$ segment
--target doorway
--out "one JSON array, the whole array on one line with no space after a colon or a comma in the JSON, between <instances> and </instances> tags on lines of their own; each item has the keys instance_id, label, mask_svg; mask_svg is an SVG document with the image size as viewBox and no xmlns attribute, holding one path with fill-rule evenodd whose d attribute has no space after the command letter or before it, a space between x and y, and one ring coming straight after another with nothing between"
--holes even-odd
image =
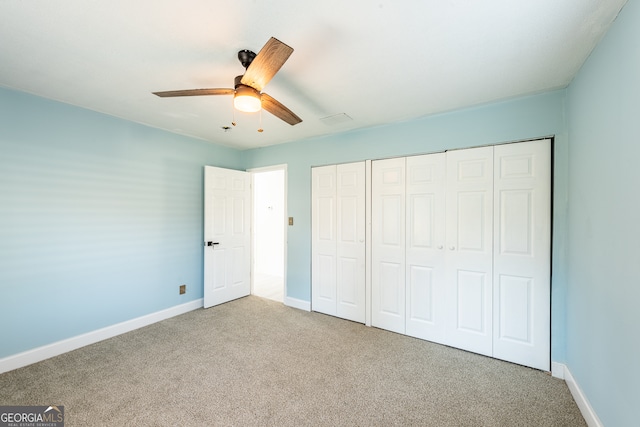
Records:
<instances>
[{"instance_id":1,"label":"doorway","mask_svg":"<svg viewBox=\"0 0 640 427\"><path fill-rule=\"evenodd\" d=\"M253 200L252 207L252 233L253 237L252 248L252 294L280 302L284 302L286 283L285 273L286 269L286 176L286 164L270 167L250 170L252 177Z\"/></svg>"}]
</instances>

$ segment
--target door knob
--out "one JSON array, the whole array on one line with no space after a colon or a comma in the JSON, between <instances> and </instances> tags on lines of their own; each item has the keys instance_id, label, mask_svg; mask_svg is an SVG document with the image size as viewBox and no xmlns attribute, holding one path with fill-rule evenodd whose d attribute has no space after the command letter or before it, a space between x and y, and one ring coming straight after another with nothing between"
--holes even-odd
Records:
<instances>
[{"instance_id":1,"label":"door knob","mask_svg":"<svg viewBox=\"0 0 640 427\"><path fill-rule=\"evenodd\" d=\"M442 248L443 250L443 245L438 245L438 247L437 248L441 250Z\"/></svg>"},{"instance_id":2,"label":"door knob","mask_svg":"<svg viewBox=\"0 0 640 427\"><path fill-rule=\"evenodd\" d=\"M449 249L451 250L455 250L455 246L450 246Z\"/></svg>"},{"instance_id":3,"label":"door knob","mask_svg":"<svg viewBox=\"0 0 640 427\"><path fill-rule=\"evenodd\" d=\"M219 245L219 242L208 241L207 240L206 245L212 247L216 245Z\"/></svg>"}]
</instances>

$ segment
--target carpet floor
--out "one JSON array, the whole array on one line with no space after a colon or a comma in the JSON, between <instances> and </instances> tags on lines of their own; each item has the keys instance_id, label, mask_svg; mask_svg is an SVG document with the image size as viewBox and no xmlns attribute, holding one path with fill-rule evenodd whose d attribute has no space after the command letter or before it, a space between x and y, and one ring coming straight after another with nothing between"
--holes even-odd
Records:
<instances>
[{"instance_id":1,"label":"carpet floor","mask_svg":"<svg viewBox=\"0 0 640 427\"><path fill-rule=\"evenodd\" d=\"M212 308L196 310L38 363L0 375L0 405L64 405L66 426L444 426L587 426L564 381L540 371L320 314L293 309L271 300L250 296Z\"/></svg>"}]
</instances>

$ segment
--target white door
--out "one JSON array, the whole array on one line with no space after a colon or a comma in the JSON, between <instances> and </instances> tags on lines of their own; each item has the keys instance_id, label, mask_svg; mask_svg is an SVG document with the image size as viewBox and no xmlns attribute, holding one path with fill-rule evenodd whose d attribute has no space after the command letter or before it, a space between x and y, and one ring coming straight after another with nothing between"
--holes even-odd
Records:
<instances>
[{"instance_id":1,"label":"white door","mask_svg":"<svg viewBox=\"0 0 640 427\"><path fill-rule=\"evenodd\" d=\"M502 359L543 370L550 370L550 257L551 215L550 211L551 195L551 145L549 139L522 143L495 146L494 175L494 220L495 234L494 245L493 356Z\"/></svg>"},{"instance_id":2,"label":"white door","mask_svg":"<svg viewBox=\"0 0 640 427\"><path fill-rule=\"evenodd\" d=\"M365 162L353 163L312 168L312 310L359 322L364 323L366 306L365 295Z\"/></svg>"},{"instance_id":3,"label":"white door","mask_svg":"<svg viewBox=\"0 0 640 427\"><path fill-rule=\"evenodd\" d=\"M426 155L406 157L406 334L412 336L440 343L444 341L445 294L446 289L445 268L445 174L446 157L444 152Z\"/></svg>"},{"instance_id":4,"label":"white door","mask_svg":"<svg viewBox=\"0 0 640 427\"><path fill-rule=\"evenodd\" d=\"M336 232L336 261L336 300L337 304L336 316L361 323L365 322L365 224L365 162L342 164L336 166L336 203Z\"/></svg>"},{"instance_id":5,"label":"white door","mask_svg":"<svg viewBox=\"0 0 640 427\"><path fill-rule=\"evenodd\" d=\"M493 209L493 147L482 147L473 149L457 150L447 152L446 250L447 254L447 304L446 341L448 345L486 355L492 355L492 323Z\"/></svg>"},{"instance_id":6,"label":"white door","mask_svg":"<svg viewBox=\"0 0 640 427\"><path fill-rule=\"evenodd\" d=\"M250 287L250 173L241 171L205 166L204 201L204 306L209 307L249 295Z\"/></svg>"},{"instance_id":7,"label":"white door","mask_svg":"<svg viewBox=\"0 0 640 427\"><path fill-rule=\"evenodd\" d=\"M389 159L372 161L372 255L371 286L372 290L371 305L372 325L381 328L400 333L405 333L405 225L405 158Z\"/></svg>"},{"instance_id":8,"label":"white door","mask_svg":"<svg viewBox=\"0 0 640 427\"><path fill-rule=\"evenodd\" d=\"M336 235L336 165L312 168L312 310L335 316L337 312L336 295L336 254L337 250Z\"/></svg>"}]
</instances>

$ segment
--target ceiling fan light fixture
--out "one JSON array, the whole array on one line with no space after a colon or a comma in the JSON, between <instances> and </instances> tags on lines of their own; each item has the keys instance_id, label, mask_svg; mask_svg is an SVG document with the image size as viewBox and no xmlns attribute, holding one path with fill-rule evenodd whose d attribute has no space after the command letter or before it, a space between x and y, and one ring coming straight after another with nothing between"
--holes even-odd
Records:
<instances>
[{"instance_id":1,"label":"ceiling fan light fixture","mask_svg":"<svg viewBox=\"0 0 640 427\"><path fill-rule=\"evenodd\" d=\"M234 97L234 107L240 111L249 113L258 112L261 108L261 104L260 93L256 90L248 86L243 85L239 85L236 89Z\"/></svg>"},{"instance_id":2,"label":"ceiling fan light fixture","mask_svg":"<svg viewBox=\"0 0 640 427\"><path fill-rule=\"evenodd\" d=\"M153 92L154 95L161 97L173 97L215 95L234 95L234 109L244 112L258 112L263 109L292 126L302 122L302 119L278 101L262 91L264 87L273 77L287 60L293 51L291 47L272 37L271 37L256 56L254 52L247 50L241 50L238 54L238 58L245 69L245 73L234 78L234 89L226 88L217 88L195 89ZM234 120L233 126L237 125Z\"/></svg>"}]
</instances>

